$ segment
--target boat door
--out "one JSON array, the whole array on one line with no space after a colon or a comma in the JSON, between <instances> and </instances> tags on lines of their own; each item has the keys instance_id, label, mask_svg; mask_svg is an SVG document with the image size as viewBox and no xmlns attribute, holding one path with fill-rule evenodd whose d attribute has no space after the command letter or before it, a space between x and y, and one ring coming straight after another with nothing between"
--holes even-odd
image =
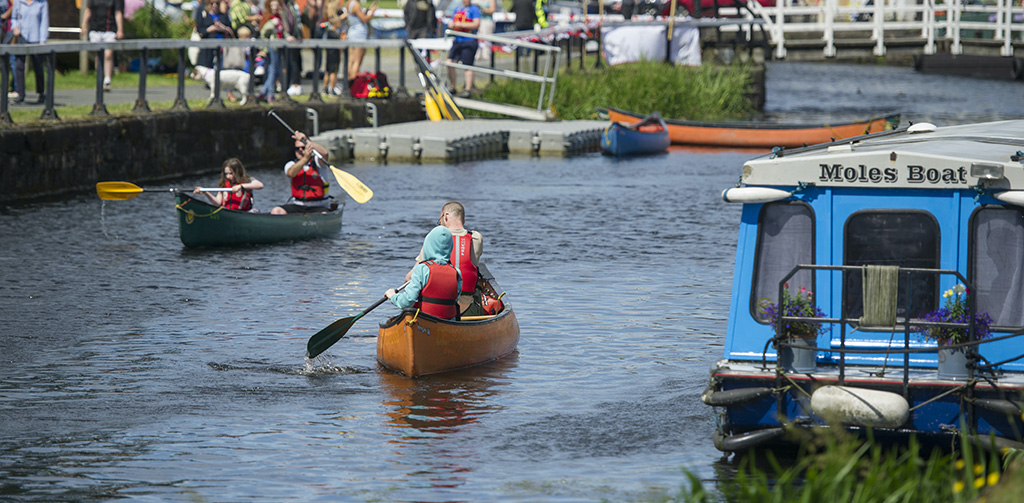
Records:
<instances>
[{"instance_id":1,"label":"boat door","mask_svg":"<svg viewBox=\"0 0 1024 503\"><path fill-rule=\"evenodd\" d=\"M906 268L959 270L964 275L966 241L962 236L971 208L964 208L959 192L930 190L835 189L831 191L831 226L830 260L832 264L852 266L877 265ZM921 272L901 272L898 282L897 321L919 317L939 306L942 292L957 283L956 276ZM829 273L833 315L855 320L863 315L864 305L861 272L833 272ZM847 332L846 345L865 349L883 349L893 345L903 346L905 334L902 326L862 328ZM881 364L886 357L882 355L852 355L847 358L848 363ZM924 353L911 355L911 364L933 362L936 356ZM834 328L831 338L831 347L839 347L840 333ZM889 364L902 365L903 357L889 356ZM917 334L912 334L911 346L924 346L914 343Z\"/></svg>"}]
</instances>

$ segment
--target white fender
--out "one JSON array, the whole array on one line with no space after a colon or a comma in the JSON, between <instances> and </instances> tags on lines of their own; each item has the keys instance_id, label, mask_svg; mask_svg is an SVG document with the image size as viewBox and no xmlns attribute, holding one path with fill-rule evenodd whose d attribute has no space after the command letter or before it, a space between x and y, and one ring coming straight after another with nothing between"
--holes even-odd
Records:
<instances>
[{"instance_id":1,"label":"white fender","mask_svg":"<svg viewBox=\"0 0 1024 503\"><path fill-rule=\"evenodd\" d=\"M844 424L888 428L896 428L905 424L909 417L909 404L900 394L877 390L828 385L815 390L811 397L811 409L814 414L827 420L838 420Z\"/></svg>"},{"instance_id":2,"label":"white fender","mask_svg":"<svg viewBox=\"0 0 1024 503\"><path fill-rule=\"evenodd\" d=\"M731 203L763 203L777 201L791 197L794 193L785 190L763 187L734 187L723 190L722 195L723 201Z\"/></svg>"},{"instance_id":3,"label":"white fender","mask_svg":"<svg viewBox=\"0 0 1024 503\"><path fill-rule=\"evenodd\" d=\"M1009 190L993 194L993 197L998 200L1004 202L1018 206L1024 206L1024 191L1016 190Z\"/></svg>"}]
</instances>

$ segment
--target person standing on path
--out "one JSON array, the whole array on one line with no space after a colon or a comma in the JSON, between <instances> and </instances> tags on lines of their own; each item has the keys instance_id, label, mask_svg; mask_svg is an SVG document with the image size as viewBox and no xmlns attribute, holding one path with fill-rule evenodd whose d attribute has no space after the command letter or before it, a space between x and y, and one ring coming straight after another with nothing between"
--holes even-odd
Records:
<instances>
[{"instance_id":1,"label":"person standing on path","mask_svg":"<svg viewBox=\"0 0 1024 503\"><path fill-rule=\"evenodd\" d=\"M48 40L49 22L49 6L46 0L15 0L12 14L11 29L15 38L20 38L21 43L34 44L43 44ZM17 96L12 103L19 104L24 102L26 93L25 86L25 73L26 55L15 56L15 91ZM43 103L45 99L44 91L45 71L42 54L33 54L31 58L35 75L36 89L38 95L37 103Z\"/></svg>"},{"instance_id":2,"label":"person standing on path","mask_svg":"<svg viewBox=\"0 0 1024 503\"><path fill-rule=\"evenodd\" d=\"M469 0L462 0L462 6L457 9L448 25L450 30L476 34L482 16L480 8ZM476 53L479 47L479 43L477 39L471 37L455 36L448 58L449 63L456 62L468 66L474 65ZM473 89L474 71L465 69L464 76L465 90L459 93L459 97L469 97ZM452 88L456 87L457 78L455 68L449 67L449 81Z\"/></svg>"},{"instance_id":3,"label":"person standing on path","mask_svg":"<svg viewBox=\"0 0 1024 503\"><path fill-rule=\"evenodd\" d=\"M494 35L496 25L493 19L493 14L497 11L498 0L473 0L473 3L477 5L481 11L481 19L478 31L479 35ZM475 59L483 65L488 64L492 53L492 42L485 40L479 40L479 49Z\"/></svg>"},{"instance_id":4,"label":"person standing on path","mask_svg":"<svg viewBox=\"0 0 1024 503\"><path fill-rule=\"evenodd\" d=\"M89 0L84 14L82 29L88 32L88 41L94 43L107 42L113 42L123 39L124 0ZM114 64L114 53L113 49L106 49L103 54L104 64L103 70L104 74L103 85L104 91L109 92L110 90ZM99 56L97 55L96 66L99 67Z\"/></svg>"},{"instance_id":5,"label":"person standing on path","mask_svg":"<svg viewBox=\"0 0 1024 503\"><path fill-rule=\"evenodd\" d=\"M378 0L373 0L369 9L364 10L360 0L349 0L348 7L348 21L347 40L353 42L367 41L369 37L369 30L368 26L378 7ZM348 85L350 89L360 70L362 61L366 51L366 47L353 47L349 49L350 55L347 70Z\"/></svg>"}]
</instances>

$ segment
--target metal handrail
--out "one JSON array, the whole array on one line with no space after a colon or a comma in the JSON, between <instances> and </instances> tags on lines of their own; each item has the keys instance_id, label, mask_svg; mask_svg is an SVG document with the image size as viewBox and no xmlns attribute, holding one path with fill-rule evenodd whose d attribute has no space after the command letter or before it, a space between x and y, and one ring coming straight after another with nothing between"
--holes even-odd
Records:
<instances>
[{"instance_id":1,"label":"metal handrail","mask_svg":"<svg viewBox=\"0 0 1024 503\"><path fill-rule=\"evenodd\" d=\"M537 82L541 84L537 103L536 112L543 114L545 110L544 105L545 93L547 89L547 112L552 109L554 99L561 53L561 48L553 45L539 44L507 37L455 31L449 29L445 31L445 36L457 36L477 39L505 45L522 47L544 52L545 56L544 71L540 74L534 74L496 68L476 66L445 61L441 64L450 68L474 71L509 78ZM456 102L463 107L487 111L492 109L487 102L467 99L460 99ZM510 108L509 104L501 106L507 113ZM546 89L549 84L550 88Z\"/></svg>"},{"instance_id":2,"label":"metal handrail","mask_svg":"<svg viewBox=\"0 0 1024 503\"><path fill-rule=\"evenodd\" d=\"M59 120L53 104L56 53L93 52L100 56L104 50L139 52L144 63L140 65L139 78L139 95L134 110L138 112L149 112L148 103L145 98L147 67L145 63L149 50L178 50L178 93L173 109L188 110L184 89L187 76L186 68L188 64L186 50L190 48L213 49L237 47L242 48L261 48L291 50L313 50L315 60L311 101L320 101L319 82L319 59L323 49L338 49L344 52L345 64L338 67L343 81L347 79L348 48L366 48L375 50L375 71L380 72L380 49L398 48L400 66L397 92L403 92L405 85L405 46L402 40L342 41L338 40L314 39L292 42L281 40L257 39L242 40L232 39L201 40L197 41L181 39L133 39L111 42L53 41L43 44L0 45L0 60L6 61L8 55L43 55L47 69L44 109L40 118L44 120ZM98 57L96 100L93 107L92 115L109 115L105 107L101 79L104 58ZM207 108L220 108L224 106L220 96L220 51L216 51L215 66L214 98L208 103ZM0 99L0 125L13 125L7 99ZM10 65L0 65L0 78L4 83L9 80ZM254 96L254 79L250 79L249 95ZM254 54L250 54L250 75L255 70L253 62ZM348 88L343 86L343 95L347 96Z\"/></svg>"}]
</instances>

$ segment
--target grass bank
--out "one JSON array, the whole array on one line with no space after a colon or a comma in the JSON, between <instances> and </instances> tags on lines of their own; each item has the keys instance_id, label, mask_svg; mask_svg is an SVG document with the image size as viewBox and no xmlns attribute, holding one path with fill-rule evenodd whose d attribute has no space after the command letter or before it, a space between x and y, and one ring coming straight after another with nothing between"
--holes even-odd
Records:
<instances>
[{"instance_id":1,"label":"grass bank","mask_svg":"<svg viewBox=\"0 0 1024 503\"><path fill-rule=\"evenodd\" d=\"M1001 455L971 445L964 440L955 454L923 448L913 439L904 446L886 446L833 431L807 440L795 458L781 461L770 452L743 455L739 459L735 476L729 480L719 480L717 492L704 487L697 476L686 471L688 484L673 501L712 503L725 502L825 502L866 503L967 502L984 501L993 502L1018 501L1024 478L1020 465L1022 458L1019 451L1009 451Z\"/></svg>"},{"instance_id":2,"label":"grass bank","mask_svg":"<svg viewBox=\"0 0 1024 503\"><path fill-rule=\"evenodd\" d=\"M673 66L655 62L638 62L599 69L566 71L560 72L556 88L554 107L557 116L564 120L592 119L597 117L596 108L614 107L642 113L658 111L665 117L698 120L723 120L744 118L756 112L747 95L747 90L751 81L750 68L742 65L722 66L706 65L699 67ZM482 90L481 99L517 105L536 108L540 87L539 83L509 79L493 83Z\"/></svg>"}]
</instances>

